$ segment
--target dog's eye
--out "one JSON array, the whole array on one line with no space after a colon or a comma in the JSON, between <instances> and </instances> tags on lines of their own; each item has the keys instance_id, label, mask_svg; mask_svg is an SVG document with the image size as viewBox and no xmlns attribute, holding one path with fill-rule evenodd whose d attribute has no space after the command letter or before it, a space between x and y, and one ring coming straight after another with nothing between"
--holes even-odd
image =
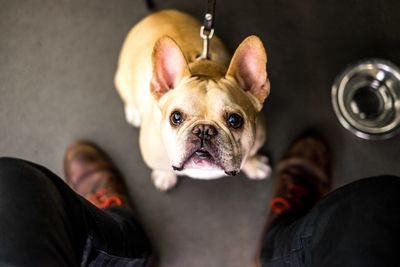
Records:
<instances>
[{"instance_id":1,"label":"dog's eye","mask_svg":"<svg viewBox=\"0 0 400 267\"><path fill-rule=\"evenodd\" d=\"M170 123L175 126L176 126L180 125L183 121L183 116L181 112L177 111L176 111L172 113L170 117Z\"/></svg>"},{"instance_id":2,"label":"dog's eye","mask_svg":"<svg viewBox=\"0 0 400 267\"><path fill-rule=\"evenodd\" d=\"M241 127L243 124L243 120L241 116L237 114L233 113L235 114L230 114L227 119L227 122L229 126L236 129Z\"/></svg>"}]
</instances>

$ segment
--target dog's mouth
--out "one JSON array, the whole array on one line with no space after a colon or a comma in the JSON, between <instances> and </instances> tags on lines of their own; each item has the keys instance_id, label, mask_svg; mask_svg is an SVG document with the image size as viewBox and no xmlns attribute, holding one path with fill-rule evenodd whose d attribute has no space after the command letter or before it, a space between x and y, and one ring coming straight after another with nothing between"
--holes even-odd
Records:
<instances>
[{"instance_id":1,"label":"dog's mouth","mask_svg":"<svg viewBox=\"0 0 400 267\"><path fill-rule=\"evenodd\" d=\"M220 169L220 168L217 163L215 158L209 151L204 148L200 148L192 153L188 158L183 165L184 168L195 169Z\"/></svg>"},{"instance_id":2,"label":"dog's mouth","mask_svg":"<svg viewBox=\"0 0 400 267\"><path fill-rule=\"evenodd\" d=\"M197 150L191 155L197 157L200 159L213 159L212 155L206 150L204 149L200 149L198 150Z\"/></svg>"},{"instance_id":3,"label":"dog's mouth","mask_svg":"<svg viewBox=\"0 0 400 267\"><path fill-rule=\"evenodd\" d=\"M213 155L210 151L204 148L199 148L189 155L182 165L181 167L173 167L174 170L181 171L184 169L210 169L208 170L222 169L217 162L216 158Z\"/></svg>"},{"instance_id":4,"label":"dog's mouth","mask_svg":"<svg viewBox=\"0 0 400 267\"><path fill-rule=\"evenodd\" d=\"M195 171L193 170L210 171L221 171L228 176L233 176L238 175L239 169L235 168L231 168L222 164L223 160L220 159L219 152L215 150L209 146L204 147L200 147L195 148L194 147L192 151L188 151L187 155L181 164L177 165L172 165L173 170L181 172L181 171L190 170Z\"/></svg>"}]
</instances>

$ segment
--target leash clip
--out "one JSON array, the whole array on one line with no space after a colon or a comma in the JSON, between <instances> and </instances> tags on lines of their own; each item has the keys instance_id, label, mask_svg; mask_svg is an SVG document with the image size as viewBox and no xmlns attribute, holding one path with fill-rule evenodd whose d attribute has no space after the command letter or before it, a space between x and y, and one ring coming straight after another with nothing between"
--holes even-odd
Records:
<instances>
[{"instance_id":1,"label":"leash clip","mask_svg":"<svg viewBox=\"0 0 400 267\"><path fill-rule=\"evenodd\" d=\"M196 59L199 60L206 59L210 59L210 55L209 51L210 45L210 41L212 38L214 34L214 30L211 26L213 21L213 17L211 13L206 13L203 25L200 29L200 36L203 40L203 49L202 54Z\"/></svg>"}]
</instances>

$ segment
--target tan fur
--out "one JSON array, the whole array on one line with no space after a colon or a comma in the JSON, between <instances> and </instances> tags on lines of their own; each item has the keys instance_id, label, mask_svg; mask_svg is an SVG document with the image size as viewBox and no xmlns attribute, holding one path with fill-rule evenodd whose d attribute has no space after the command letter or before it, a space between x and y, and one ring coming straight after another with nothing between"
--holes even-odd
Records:
<instances>
[{"instance_id":1,"label":"tan fur","mask_svg":"<svg viewBox=\"0 0 400 267\"><path fill-rule=\"evenodd\" d=\"M227 168L242 167L250 179L262 179L269 175L270 170L265 157L256 155L257 150L265 143L265 129L258 114L262 107L262 103L269 92L269 83L265 71L258 76L265 80L262 85L265 90L261 91L253 88L241 89L240 70L236 70L235 56L229 66L230 57L223 44L215 35L211 43L211 60L195 60L202 51L202 41L199 37L200 23L191 16L178 11L168 10L155 13L143 19L129 33L123 45L115 78L115 85L125 105L125 112L128 122L137 127L141 126L140 139L140 147L144 160L153 171L152 178L156 187L161 190L167 190L173 187L177 181L176 175L172 170L171 165L182 163L191 133L191 129L199 123L213 124L218 130L220 139L228 144L221 144L221 153L232 159ZM159 64L159 54L163 53L163 47L172 47L171 39L177 44L184 57L184 64L177 75L178 79L173 90L161 91L159 84L153 82L157 74L153 64ZM221 111L233 106L244 114L246 123L240 136L226 126L226 121L220 116ZM187 122L178 129L173 129L169 123L169 117L172 111L170 107L182 107L188 115ZM261 43L257 37L249 37L241 45L256 48L261 60L266 62L266 56ZM224 174L218 171L198 174L196 170L178 172L197 178L206 179L215 178Z\"/></svg>"}]
</instances>

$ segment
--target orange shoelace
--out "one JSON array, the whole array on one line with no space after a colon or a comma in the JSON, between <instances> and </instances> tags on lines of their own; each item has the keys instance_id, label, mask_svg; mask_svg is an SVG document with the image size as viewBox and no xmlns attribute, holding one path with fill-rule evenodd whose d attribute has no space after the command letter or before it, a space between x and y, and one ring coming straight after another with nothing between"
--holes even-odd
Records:
<instances>
[{"instance_id":1,"label":"orange shoelace","mask_svg":"<svg viewBox=\"0 0 400 267\"><path fill-rule=\"evenodd\" d=\"M308 196L310 193L309 189L296 183L291 182L287 184L288 188L288 192L286 196L278 196L273 199L271 203L271 207L272 211L276 214L280 214L285 211L289 210L302 205L304 201L304 198Z\"/></svg>"},{"instance_id":2,"label":"orange shoelace","mask_svg":"<svg viewBox=\"0 0 400 267\"><path fill-rule=\"evenodd\" d=\"M122 206L122 201L119 196L113 195L108 195L109 192L108 192L107 188L102 188L94 194L88 197L88 200L96 206L101 209L103 209L107 208L111 206Z\"/></svg>"}]
</instances>

